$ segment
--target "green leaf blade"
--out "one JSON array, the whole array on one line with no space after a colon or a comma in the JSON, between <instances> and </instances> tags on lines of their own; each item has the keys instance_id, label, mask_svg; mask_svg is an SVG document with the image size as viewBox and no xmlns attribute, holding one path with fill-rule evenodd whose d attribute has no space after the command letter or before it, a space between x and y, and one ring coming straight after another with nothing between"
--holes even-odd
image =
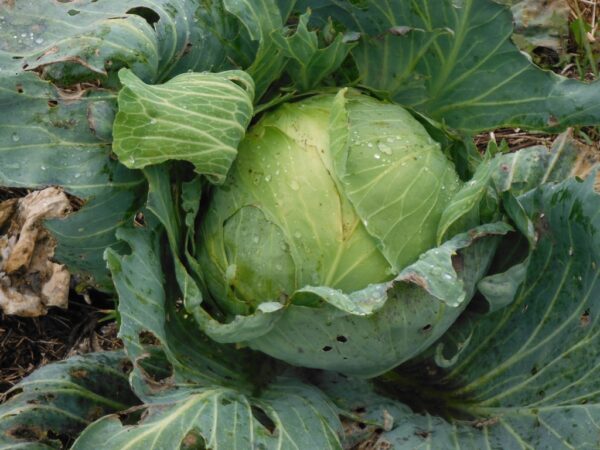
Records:
<instances>
[{"instance_id":1,"label":"green leaf blade","mask_svg":"<svg viewBox=\"0 0 600 450\"><path fill-rule=\"evenodd\" d=\"M193 164L197 172L205 175L215 183L222 183L237 153L237 147L252 116L253 108L254 85L252 79L242 71L223 72L218 74L202 73L182 74L162 85L151 86L144 83L131 72L123 69L119 75L124 86L119 95L119 110L115 120L113 149L123 163L130 168L141 168L171 160L186 160Z\"/></svg>"},{"instance_id":2,"label":"green leaf blade","mask_svg":"<svg viewBox=\"0 0 600 450\"><path fill-rule=\"evenodd\" d=\"M0 406L0 449L16 449L20 448L37 449L62 448L61 442L52 436L64 436L73 438L91 422L104 415L123 410L140 403L131 390L128 381L129 361L122 351L93 353L50 364L39 369L16 385L7 393L11 397Z\"/></svg>"}]
</instances>

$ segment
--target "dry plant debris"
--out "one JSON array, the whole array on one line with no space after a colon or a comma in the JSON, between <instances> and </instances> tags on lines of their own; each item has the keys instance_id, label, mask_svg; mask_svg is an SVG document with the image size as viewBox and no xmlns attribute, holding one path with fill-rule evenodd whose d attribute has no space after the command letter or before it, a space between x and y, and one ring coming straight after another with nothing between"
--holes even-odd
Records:
<instances>
[{"instance_id":1,"label":"dry plant debris","mask_svg":"<svg viewBox=\"0 0 600 450\"><path fill-rule=\"evenodd\" d=\"M35 191L19 199L15 198L2 201L0 205L0 228L3 232L0 236L0 306L5 314L32 317L45 315L51 306L66 308L68 303L70 275L65 267L52 261L56 244L43 225L44 220L65 217L71 210L70 201L63 191L57 188L51 187L40 191Z\"/></svg>"}]
</instances>

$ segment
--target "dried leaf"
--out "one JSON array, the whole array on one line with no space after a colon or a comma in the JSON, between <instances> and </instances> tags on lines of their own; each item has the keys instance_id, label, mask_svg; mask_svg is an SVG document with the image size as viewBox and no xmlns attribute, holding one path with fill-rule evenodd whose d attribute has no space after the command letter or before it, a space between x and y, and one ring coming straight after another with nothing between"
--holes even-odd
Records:
<instances>
[{"instance_id":1,"label":"dried leaf","mask_svg":"<svg viewBox=\"0 0 600 450\"><path fill-rule=\"evenodd\" d=\"M49 306L67 307L70 275L65 267L52 261L56 244L43 225L44 220L64 217L71 211L70 202L62 190L52 187L40 191L36 191L20 199L11 199L0 203L0 225L7 230L0 237L0 306L5 314L29 317L45 315Z\"/></svg>"}]
</instances>

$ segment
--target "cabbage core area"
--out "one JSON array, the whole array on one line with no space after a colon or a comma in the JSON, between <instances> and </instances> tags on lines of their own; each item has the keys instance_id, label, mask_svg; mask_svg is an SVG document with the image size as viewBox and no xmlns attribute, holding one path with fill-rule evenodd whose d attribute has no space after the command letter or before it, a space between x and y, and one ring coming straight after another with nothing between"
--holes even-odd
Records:
<instances>
[{"instance_id":1,"label":"cabbage core area","mask_svg":"<svg viewBox=\"0 0 600 450\"><path fill-rule=\"evenodd\" d=\"M211 295L227 314L249 314L261 303L276 301L284 302L297 290L306 286L327 286L349 293L373 284L389 280L403 268L418 259L419 255L436 245L436 232L442 212L461 185L453 165L422 126L403 108L354 93L344 95L322 95L294 103L288 103L267 114L249 130L239 149L239 155L225 184L215 189L199 233L200 265Z\"/></svg>"}]
</instances>

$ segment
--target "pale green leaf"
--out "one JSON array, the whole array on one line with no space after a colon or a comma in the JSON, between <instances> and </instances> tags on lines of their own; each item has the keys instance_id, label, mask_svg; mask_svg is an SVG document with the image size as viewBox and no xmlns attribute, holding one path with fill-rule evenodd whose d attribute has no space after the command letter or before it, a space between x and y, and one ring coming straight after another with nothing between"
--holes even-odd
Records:
<instances>
[{"instance_id":1,"label":"pale green leaf","mask_svg":"<svg viewBox=\"0 0 600 450\"><path fill-rule=\"evenodd\" d=\"M245 72L235 71L216 73L190 73L180 75L161 85L147 85L130 71L124 69L119 73L123 87L119 94L119 110L115 118L113 150L128 168L141 168L171 160L184 160L192 163L197 173L205 175L214 183L222 183L237 153L237 147L243 136L252 116L253 109L254 85L252 80Z\"/></svg>"}]
</instances>

